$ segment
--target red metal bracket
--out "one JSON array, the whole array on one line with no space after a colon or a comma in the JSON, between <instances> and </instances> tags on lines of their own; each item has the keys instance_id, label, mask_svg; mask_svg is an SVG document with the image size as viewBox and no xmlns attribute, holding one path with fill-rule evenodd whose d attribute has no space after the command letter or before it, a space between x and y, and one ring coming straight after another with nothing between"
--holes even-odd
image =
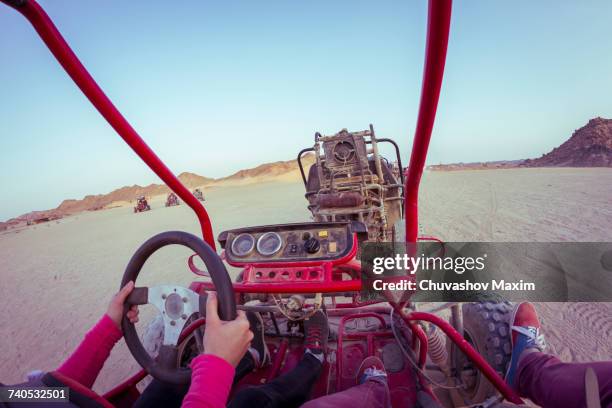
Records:
<instances>
[{"instance_id":1,"label":"red metal bracket","mask_svg":"<svg viewBox=\"0 0 612 408\"><path fill-rule=\"evenodd\" d=\"M188 259L188 266L191 271L195 274L200 276L209 277L210 277L210 275L206 270L202 270L197 267L194 262L194 258L200 255L196 254L192 254Z\"/></svg>"}]
</instances>

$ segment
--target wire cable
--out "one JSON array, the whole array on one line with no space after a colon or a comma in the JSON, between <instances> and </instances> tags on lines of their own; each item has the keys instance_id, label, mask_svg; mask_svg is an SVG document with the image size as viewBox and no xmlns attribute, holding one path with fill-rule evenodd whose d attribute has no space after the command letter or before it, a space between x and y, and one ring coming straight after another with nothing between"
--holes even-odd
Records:
<instances>
[{"instance_id":1,"label":"wire cable","mask_svg":"<svg viewBox=\"0 0 612 408\"><path fill-rule=\"evenodd\" d=\"M414 361L412 356L404 347L404 345L401 340L398 333L397 334L394 319L394 309L391 309L390 316L390 323L393 334L403 354L413 366L416 369L421 373L426 380L430 382L433 386L437 388L448 389L454 389L465 388L465 384L461 383L461 384L455 386L451 386L439 383L431 378L426 372L426 370L421 369L418 365L416 361Z\"/></svg>"}]
</instances>

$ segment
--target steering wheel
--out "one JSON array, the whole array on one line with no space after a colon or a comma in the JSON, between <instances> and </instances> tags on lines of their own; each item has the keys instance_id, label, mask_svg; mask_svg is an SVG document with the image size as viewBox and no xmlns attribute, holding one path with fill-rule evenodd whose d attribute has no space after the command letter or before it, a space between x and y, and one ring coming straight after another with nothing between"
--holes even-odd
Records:
<instances>
[{"instance_id":1,"label":"steering wheel","mask_svg":"<svg viewBox=\"0 0 612 408\"><path fill-rule=\"evenodd\" d=\"M179 367L178 360L178 338L188 319L195 313L199 312L201 316L205 316L206 298L187 288L171 285L162 285L151 287L135 287L123 306L126 312L132 305L150 304L155 306L162 315L164 327L163 341L157 359L153 359L144 348L134 326L124 314L122 322L122 329L127 346L136 360L147 372L160 381L176 384L187 384L191 378L191 369ZM232 282L220 257L206 242L192 234L180 231L167 231L154 236L140 246L129 261L123 276L121 288L131 280L135 282L146 260L160 248L175 244L186 246L200 256L207 268L217 292L219 315L222 320L232 320L236 318L236 305Z\"/></svg>"}]
</instances>

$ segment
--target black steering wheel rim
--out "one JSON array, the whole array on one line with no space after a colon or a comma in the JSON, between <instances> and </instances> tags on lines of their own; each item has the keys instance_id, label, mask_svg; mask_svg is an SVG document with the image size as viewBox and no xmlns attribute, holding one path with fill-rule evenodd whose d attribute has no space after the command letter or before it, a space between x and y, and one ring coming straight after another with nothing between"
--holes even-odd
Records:
<instances>
[{"instance_id":1,"label":"black steering wheel rim","mask_svg":"<svg viewBox=\"0 0 612 408\"><path fill-rule=\"evenodd\" d=\"M153 236L139 247L130 260L125 270L120 287L124 287L129 281L136 282L142 268L150 256L160 248L170 245L182 245L191 249L201 257L211 277L217 293L219 315L222 320L232 320L236 318L236 304L232 282L220 257L205 241L195 235L181 231L168 231ZM153 359L148 353L140 341L135 327L124 314L121 325L126 343L130 351L139 364L151 375L161 381L177 384L187 384L191 378L191 369L177 367L170 369L172 359L176 360L175 350L170 350L167 345L160 349L159 357L166 360ZM205 303L204 298L200 297L199 310L203 317L205 313ZM143 298L138 302L130 302L130 297L124 306L126 311L133 304L145 303Z\"/></svg>"}]
</instances>

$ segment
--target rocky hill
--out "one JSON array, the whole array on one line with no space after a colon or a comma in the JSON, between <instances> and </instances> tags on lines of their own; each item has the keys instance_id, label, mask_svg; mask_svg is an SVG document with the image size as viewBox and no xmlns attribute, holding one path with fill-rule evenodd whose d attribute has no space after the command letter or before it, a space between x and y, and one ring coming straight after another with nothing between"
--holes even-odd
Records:
<instances>
[{"instance_id":1,"label":"rocky hill","mask_svg":"<svg viewBox=\"0 0 612 408\"><path fill-rule=\"evenodd\" d=\"M198 175L194 173L186 172L182 172L178 177L185 186L191 189L192 188L203 186L211 183L215 181L215 179L202 176Z\"/></svg>"},{"instance_id":2,"label":"rocky hill","mask_svg":"<svg viewBox=\"0 0 612 408\"><path fill-rule=\"evenodd\" d=\"M428 170L439 171L468 170L480 170L525 167L612 167L612 120L599 117L592 119L584 126L576 130L568 140L548 153L543 155L539 158L522 160L485 162L441 164L427 166Z\"/></svg>"},{"instance_id":3,"label":"rocky hill","mask_svg":"<svg viewBox=\"0 0 612 408\"><path fill-rule=\"evenodd\" d=\"M4 223L0 222L0 230L6 229L12 226L23 224L43 222L61 218L67 215L74 214L85 211L94 211L112 207L115 203L129 202L140 196L145 196L149 197L158 195L167 194L170 190L166 185L160 184L151 184L145 187L137 185L125 186L106 194L93 195L89 195L80 200L74 199L65 199L57 208L43 211L34 211L9 220ZM214 179L201 176L194 173L185 172L177 176L186 187L191 188L207 185L213 183Z\"/></svg>"},{"instance_id":4,"label":"rocky hill","mask_svg":"<svg viewBox=\"0 0 612 408\"><path fill-rule=\"evenodd\" d=\"M287 161L281 161L263 164L250 169L241 170L229 176L215 180L215 183L226 183L250 181L261 181L274 178L295 175L299 174L299 169L297 160L291 160ZM306 171L314 161L314 154L310 153L303 156L302 159L302 164Z\"/></svg>"},{"instance_id":5,"label":"rocky hill","mask_svg":"<svg viewBox=\"0 0 612 408\"><path fill-rule=\"evenodd\" d=\"M521 165L529 167L612 167L612 119L606 119L599 117L589 120L589 122L581 128L576 130L568 140L558 147L536 159L529 159L524 161Z\"/></svg>"}]
</instances>

